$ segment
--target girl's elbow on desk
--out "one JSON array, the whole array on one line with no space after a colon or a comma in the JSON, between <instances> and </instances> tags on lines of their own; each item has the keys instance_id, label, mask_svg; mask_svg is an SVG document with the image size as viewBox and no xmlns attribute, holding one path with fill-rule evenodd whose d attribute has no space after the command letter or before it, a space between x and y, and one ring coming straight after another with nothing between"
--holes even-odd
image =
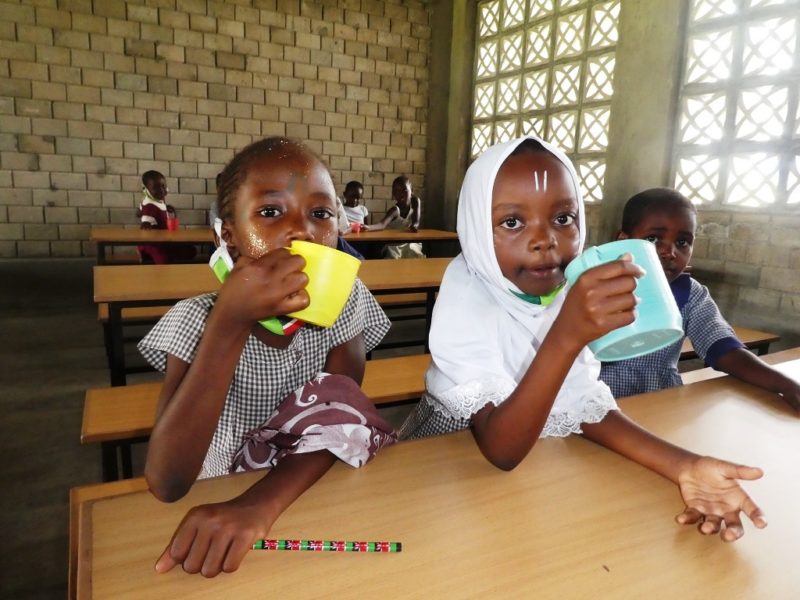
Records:
<instances>
[{"instance_id":1,"label":"girl's elbow on desk","mask_svg":"<svg viewBox=\"0 0 800 600\"><path fill-rule=\"evenodd\" d=\"M175 474L167 475L152 472L156 469L145 465L145 478L152 494L159 500L166 503L170 503L178 501L187 494L195 480L187 481L186 479Z\"/></svg>"}]
</instances>

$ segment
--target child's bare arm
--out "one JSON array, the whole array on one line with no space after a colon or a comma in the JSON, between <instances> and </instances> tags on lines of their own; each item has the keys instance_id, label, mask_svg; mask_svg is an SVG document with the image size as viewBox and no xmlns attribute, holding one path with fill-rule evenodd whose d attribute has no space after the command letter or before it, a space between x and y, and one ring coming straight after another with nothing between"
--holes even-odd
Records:
<instances>
[{"instance_id":1,"label":"child's bare arm","mask_svg":"<svg viewBox=\"0 0 800 600\"><path fill-rule=\"evenodd\" d=\"M411 216L409 230L413 232L417 232L419 228L421 219L421 200L416 196L412 196L411 201Z\"/></svg>"},{"instance_id":2,"label":"child's bare arm","mask_svg":"<svg viewBox=\"0 0 800 600\"><path fill-rule=\"evenodd\" d=\"M198 506L190 510L177 529L170 543L156 563L157 572L167 572L179 563L189 573L201 573L206 577L212 577L223 571L228 572L235 571L255 541L265 537L273 524L285 509L327 472L337 459L330 452L323 451L305 454L290 455L284 458L259 481L240 496L226 502ZM325 364L326 372L348 376L360 384L363 376L365 358L363 336L359 335L330 351Z\"/></svg>"},{"instance_id":3,"label":"child's bare arm","mask_svg":"<svg viewBox=\"0 0 800 600\"><path fill-rule=\"evenodd\" d=\"M740 513L744 512L758 528L766 527L766 522L759 508L739 485L737 479L753 480L762 477L761 469L739 465L709 457L702 457L674 445L651 434L617 411L610 411L600 423L582 425L584 437L604 446L658 473L678 485L686 507L675 519L682 524L699 524L699 531L706 535L719 533L724 541L734 541L743 535Z\"/></svg>"},{"instance_id":4,"label":"child's bare arm","mask_svg":"<svg viewBox=\"0 0 800 600\"><path fill-rule=\"evenodd\" d=\"M631 323L634 318L635 298L632 293L635 287L635 278L643 272L628 259L599 266L586 272L569 292L559 315L527 371L512 394L499 406L488 405L472 417L472 431L482 452L490 462L501 469L510 470L522 461L537 441L561 386L575 359L587 343L618 327Z\"/></svg>"},{"instance_id":5,"label":"child's bare arm","mask_svg":"<svg viewBox=\"0 0 800 600\"><path fill-rule=\"evenodd\" d=\"M258 482L237 498L222 503L202 505L191 509L176 530L170 543L156 563L155 570L160 573L168 571L179 563L187 573L201 573L206 577L213 577L222 572L231 572L237 569L255 541L265 537L280 514L330 469L336 459L330 452L322 451L313 453L290 455L284 458Z\"/></svg>"},{"instance_id":6,"label":"child's bare arm","mask_svg":"<svg viewBox=\"0 0 800 600\"><path fill-rule=\"evenodd\" d=\"M800 384L765 363L755 355L743 348L737 348L726 353L719 358L717 365L719 369L743 381L779 395L796 411L800 414Z\"/></svg>"},{"instance_id":7,"label":"child's bare arm","mask_svg":"<svg viewBox=\"0 0 800 600\"><path fill-rule=\"evenodd\" d=\"M395 205L389 209L383 218L379 223L367 226L367 230L371 231L375 231L384 230L393 220L399 216L399 210Z\"/></svg>"},{"instance_id":8,"label":"child's bare arm","mask_svg":"<svg viewBox=\"0 0 800 600\"><path fill-rule=\"evenodd\" d=\"M150 488L159 500L174 501L182 497L196 480L218 422L236 366L249 333L258 319L277 314L284 314L304 308L308 303L308 295L303 291L308 279L300 270L304 264L303 259L281 248L256 261L241 258L221 289L220 294L208 319L193 362L190 366L174 357L168 357L167 372L155 424L149 444L145 473Z\"/></svg>"}]
</instances>

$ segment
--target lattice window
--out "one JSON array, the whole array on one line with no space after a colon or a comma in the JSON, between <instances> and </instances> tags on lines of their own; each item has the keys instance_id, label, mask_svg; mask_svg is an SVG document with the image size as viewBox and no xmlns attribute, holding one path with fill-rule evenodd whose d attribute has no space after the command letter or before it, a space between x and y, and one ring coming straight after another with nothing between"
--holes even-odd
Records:
<instances>
[{"instance_id":1,"label":"lattice window","mask_svg":"<svg viewBox=\"0 0 800 600\"><path fill-rule=\"evenodd\" d=\"M492 144L528 133L534 133L558 145L574 160L587 201L601 201L603 187L615 58L621 0L493 0L478 3L472 122L471 155L476 156Z\"/></svg>"},{"instance_id":2,"label":"lattice window","mask_svg":"<svg viewBox=\"0 0 800 600\"><path fill-rule=\"evenodd\" d=\"M684 71L673 165L674 185L699 205L720 205L755 208L775 205L800 206L800 47L800 0L691 0Z\"/></svg>"}]
</instances>

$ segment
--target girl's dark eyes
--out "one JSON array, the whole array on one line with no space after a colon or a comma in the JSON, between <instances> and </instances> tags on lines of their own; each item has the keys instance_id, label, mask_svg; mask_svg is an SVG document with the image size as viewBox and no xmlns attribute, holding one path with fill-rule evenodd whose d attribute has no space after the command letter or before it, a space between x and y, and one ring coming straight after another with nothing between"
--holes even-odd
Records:
<instances>
[{"instance_id":1,"label":"girl's dark eyes","mask_svg":"<svg viewBox=\"0 0 800 600\"><path fill-rule=\"evenodd\" d=\"M275 207L264 207L258 210L258 214L263 217L270 218L274 218L283 213L279 208Z\"/></svg>"},{"instance_id":2,"label":"girl's dark eyes","mask_svg":"<svg viewBox=\"0 0 800 600\"><path fill-rule=\"evenodd\" d=\"M522 222L518 218L514 217L506 217L500 223L500 227L511 230L519 229L522 225Z\"/></svg>"},{"instance_id":3,"label":"girl's dark eyes","mask_svg":"<svg viewBox=\"0 0 800 600\"><path fill-rule=\"evenodd\" d=\"M333 212L329 209L316 209L312 211L313 218L322 219L329 219L334 217Z\"/></svg>"},{"instance_id":4,"label":"girl's dark eyes","mask_svg":"<svg viewBox=\"0 0 800 600\"><path fill-rule=\"evenodd\" d=\"M693 244L692 243L691 241L686 239L681 239L676 242L677 246L682 248L689 247Z\"/></svg>"},{"instance_id":5,"label":"girl's dark eyes","mask_svg":"<svg viewBox=\"0 0 800 600\"><path fill-rule=\"evenodd\" d=\"M654 235L649 235L644 238L645 240L650 242L653 243L657 243L658 241L658 236Z\"/></svg>"},{"instance_id":6,"label":"girl's dark eyes","mask_svg":"<svg viewBox=\"0 0 800 600\"><path fill-rule=\"evenodd\" d=\"M570 225L574 223L577 218L575 214L569 213L559 214L555 219L556 223L563 226Z\"/></svg>"}]
</instances>

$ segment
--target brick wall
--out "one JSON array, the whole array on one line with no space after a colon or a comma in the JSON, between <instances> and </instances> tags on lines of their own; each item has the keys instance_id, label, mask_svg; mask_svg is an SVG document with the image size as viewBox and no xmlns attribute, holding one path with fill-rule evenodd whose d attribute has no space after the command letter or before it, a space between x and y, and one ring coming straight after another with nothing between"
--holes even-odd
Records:
<instances>
[{"instance_id":1,"label":"brick wall","mask_svg":"<svg viewBox=\"0 0 800 600\"><path fill-rule=\"evenodd\" d=\"M245 0L218 2L202 0L30 0L0 3L0 257L76 256L94 253L87 239L90 225L136 225L134 210L141 196L141 173L152 168L164 172L182 224L201 225L213 196L215 176L238 149L261 137L280 134L305 141L329 163L339 193L350 178L363 181L369 211L381 214L389 206L391 180L399 174L408 174L416 190L424 183L428 107L430 16L424 2L393 0Z\"/></svg>"}]
</instances>

